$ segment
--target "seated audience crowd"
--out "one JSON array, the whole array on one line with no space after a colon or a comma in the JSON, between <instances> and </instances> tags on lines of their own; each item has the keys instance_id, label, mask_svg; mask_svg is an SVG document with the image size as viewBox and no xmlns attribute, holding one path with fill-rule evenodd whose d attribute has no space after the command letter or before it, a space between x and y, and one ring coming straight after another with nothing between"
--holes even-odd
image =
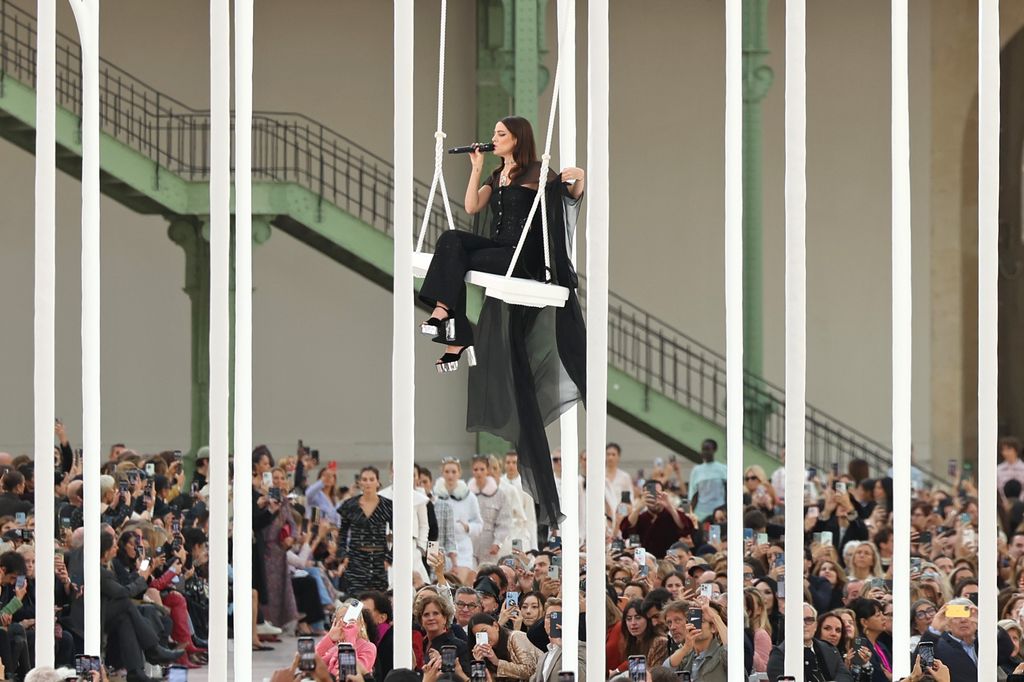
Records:
<instances>
[{"instance_id":1,"label":"seated audience crowd","mask_svg":"<svg viewBox=\"0 0 1024 682\"><path fill-rule=\"evenodd\" d=\"M579 582L562 580L563 545L557 529L536 526L534 501L522 483L516 454L444 458L436 471L417 465L413 528L416 560L410 577L392 568L393 491L376 466L362 467L349 487L338 483L338 461L320 462L319 452L300 445L296 454L277 459L265 445L252 452L252 561L253 652L267 651L299 638L293 664L272 679L365 682L408 679L559 682L562 669L576 671L576 680L772 680L784 676L785 628L784 572L803 572L802 612L804 678L811 682L890 682L900 656L912 666L912 682L977 681L978 493L970 468L950 463L950 482L929 482L915 469L911 521L911 610L895 615L892 606L892 478L859 459L807 471L803 499L788 507L804 514L804 546L784 547L785 473L749 465L743 474L743 516L730 519L725 505L728 470L715 459L718 444L708 439L687 478L674 455L633 477L619 466L621 448L610 443L606 450L604 570L585 570ZM206 665L209 621L209 453L204 447L185 461L177 450L145 455L119 444L112 447L100 477L100 593L104 674L119 674L129 681L160 679L173 666L194 668ZM37 483L30 457L0 453L0 656L3 679L51 679L52 668L34 670L35 638L53 636L57 666L83 665L85 631L82 460L58 421L55 448L56 627L38 636L35 608L34 497ZM1019 440L1004 438L999 453L998 629L981 637L996 640L1000 680L1024 681L1024 471ZM562 608L575 600L582 614L587 580L605 586L604 632L588 632L581 616L576 652L562 652ZM727 614L727 528L731 521L743 528L743 613ZM395 579L413 580L413 630L396 633L391 588ZM743 671L728 671L728 617L743 619ZM585 670L585 642L604 636L604 669ZM412 642L413 668L391 670L397 637ZM893 650L893 628L910 628L912 650ZM554 452L551 465L561 481L561 453ZM587 480L572 483L583 494Z\"/></svg>"}]
</instances>

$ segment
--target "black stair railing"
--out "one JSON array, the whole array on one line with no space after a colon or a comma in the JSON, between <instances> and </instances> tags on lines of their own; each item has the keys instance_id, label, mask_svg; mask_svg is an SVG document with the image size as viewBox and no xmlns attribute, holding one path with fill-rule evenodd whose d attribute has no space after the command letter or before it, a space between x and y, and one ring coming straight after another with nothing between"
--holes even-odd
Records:
<instances>
[{"instance_id":1,"label":"black stair railing","mask_svg":"<svg viewBox=\"0 0 1024 682\"><path fill-rule=\"evenodd\" d=\"M322 124L298 113L254 112L251 150L255 181L289 182L298 184L386 234L392 234L393 167L391 163ZM725 424L725 361L722 356L616 294L610 293L608 359L611 366L719 426ZM100 62L101 130L160 164L162 168L191 181L205 180L209 172L210 112L194 109L154 89L103 58ZM823 469L836 462L844 469L853 458L866 459L876 472L884 472L891 464L891 449L808 405L806 443L808 462ZM8 77L35 88L35 17L5 0L0 0L0 89ZM784 448L785 393L782 389L748 373L744 379L747 409L745 438L776 455ZM57 38L57 104L75 114L81 114L81 56L79 43L60 33ZM430 214L426 242L429 251L447 224L439 203ZM414 186L417 229L429 187L418 180ZM457 227L469 228L468 219L457 216ZM585 278L580 278L580 299L585 302ZM924 474L928 483L939 482L929 474Z\"/></svg>"}]
</instances>

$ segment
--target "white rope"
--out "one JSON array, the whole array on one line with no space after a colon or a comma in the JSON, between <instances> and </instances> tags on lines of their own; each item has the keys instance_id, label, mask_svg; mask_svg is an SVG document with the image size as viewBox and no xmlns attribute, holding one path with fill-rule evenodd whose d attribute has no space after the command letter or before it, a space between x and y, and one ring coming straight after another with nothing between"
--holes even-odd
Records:
<instances>
[{"instance_id":1,"label":"white rope","mask_svg":"<svg viewBox=\"0 0 1024 682\"><path fill-rule=\"evenodd\" d=\"M34 475L40 485L35 488L34 505L36 528L54 529L54 497L42 482L54 481L53 439L55 408L55 192L56 72L55 57L56 17L55 0L39 0L37 18L37 79L35 167L34 410ZM54 627L54 538L51 532L40 532L35 536L36 556L35 614L38 620L36 632L51 633ZM40 667L54 663L54 637L38 635L35 639L35 660Z\"/></svg>"},{"instance_id":2,"label":"white rope","mask_svg":"<svg viewBox=\"0 0 1024 682\"><path fill-rule=\"evenodd\" d=\"M233 543L232 565L233 571L234 681L252 680L252 525L251 474L248 455L252 450L252 185L251 161L253 68L253 0L235 0L235 219L236 231L235 254L235 337L234 412Z\"/></svg>"},{"instance_id":3,"label":"white rope","mask_svg":"<svg viewBox=\"0 0 1024 682\"><path fill-rule=\"evenodd\" d=\"M228 565L229 430L228 425L229 379L229 305L231 156L230 101L231 94L230 9L228 0L210 0L210 84L211 130L209 199L210 205L209 430L210 467L209 490L209 566L217 568L209 573L209 679L226 680L228 659L227 614L228 591L227 572L222 569ZM237 595L243 600L250 595Z\"/></svg>"},{"instance_id":4,"label":"white rope","mask_svg":"<svg viewBox=\"0 0 1024 682\"><path fill-rule=\"evenodd\" d=\"M998 244L1000 93L999 0L982 0L979 4L979 42L978 191L979 252L978 271L978 420L978 489L986 493L997 490L996 466L998 415ZM979 577L978 680L993 680L997 678L996 632L998 615L997 598L997 525L995 500L986 498L986 503L979 505Z\"/></svg>"},{"instance_id":5,"label":"white rope","mask_svg":"<svg viewBox=\"0 0 1024 682\"><path fill-rule=\"evenodd\" d=\"M790 511L785 521L786 570L784 576L786 595L803 595L802 547L804 538L803 515L794 511L802 508L805 460L806 361L806 0L787 0L786 10L785 147L786 267L785 271L786 309L785 477L785 500ZM785 605L785 639L791 642L803 641L803 598L789 598ZM804 682L803 647L789 646L785 650L784 671Z\"/></svg>"},{"instance_id":6,"label":"white rope","mask_svg":"<svg viewBox=\"0 0 1024 682\"><path fill-rule=\"evenodd\" d=\"M450 230L455 230L455 225L443 173L444 141L446 135L443 130L444 82L445 77L446 45L447 0L441 0L441 8L439 42L439 68L437 106L437 122L435 134L435 160L434 171L416 244L416 253L421 252L425 238L426 230L432 210L437 187L440 186L447 221Z\"/></svg>"},{"instance_id":7,"label":"white rope","mask_svg":"<svg viewBox=\"0 0 1024 682\"><path fill-rule=\"evenodd\" d=\"M533 222L538 206L541 206L542 235L545 270L545 277L550 276L551 270L546 197L545 186L551 158L550 153L558 102L561 79L560 71L561 67L561 49L559 48L554 81L552 98L549 113L545 144L538 180L538 190L531 207L523 230L506 273L505 278L511 278ZM564 42L564 35L559 35L559 46ZM563 24L559 33L564 34L567 29Z\"/></svg>"},{"instance_id":8,"label":"white rope","mask_svg":"<svg viewBox=\"0 0 1024 682\"><path fill-rule=\"evenodd\" d=\"M412 615L413 515L412 506L415 409L413 291L412 254L408 246L412 242L414 202L413 198L414 46L414 0L394 0L394 148L395 170L394 213L395 218L393 310L392 403L392 432L395 490L405 492L394 496L393 522L394 526L394 596L395 632L412 633ZM412 641L410 636L396 636L393 665L397 668L411 667L413 663Z\"/></svg>"},{"instance_id":9,"label":"white rope","mask_svg":"<svg viewBox=\"0 0 1024 682\"><path fill-rule=\"evenodd\" d=\"M586 509L588 520L586 531L587 563L590 577L586 586L586 632L605 633L605 593L603 576L605 563L604 483L606 476L605 452L607 411L607 380L609 209L609 0L589 0L588 5L588 127L587 134L590 195L588 208L586 253L589 284L587 291L587 317L586 380L587 400L586 421L587 472ZM604 638L598 634L587 638L586 657L588 675L594 679L603 679L605 671ZM564 651L563 660L575 661L575 651ZM566 552L574 549L562 547Z\"/></svg>"},{"instance_id":10,"label":"white rope","mask_svg":"<svg viewBox=\"0 0 1024 682\"><path fill-rule=\"evenodd\" d=\"M101 652L100 579L100 507L101 427L100 338L101 266L100 256L99 71L99 0L70 0L80 35L82 68L82 166L81 177L82 206L81 301L83 441L84 519L85 654L98 656Z\"/></svg>"},{"instance_id":11,"label":"white rope","mask_svg":"<svg viewBox=\"0 0 1024 682\"><path fill-rule=\"evenodd\" d=\"M892 442L893 489L896 493L893 500L893 613L908 613L910 609L910 582L909 578L912 426L912 250L911 219L909 75L908 46L908 0L892 0L891 106L892 218ZM910 651L910 632L905 626L893 630L893 652ZM893 656L893 678L900 678L910 674L912 662L908 656Z\"/></svg>"},{"instance_id":12,"label":"white rope","mask_svg":"<svg viewBox=\"0 0 1024 682\"><path fill-rule=\"evenodd\" d=\"M725 244L727 425L726 430L726 454L729 480L737 483L727 486L727 510L733 522L728 524L728 545L733 548L743 548L743 524L736 522L743 510L742 486L744 441L743 436L743 318L742 155L742 0L727 0L725 5L726 19L726 34L725 179ZM738 678L744 666L744 652L741 644L744 640L743 567L743 551L730 551L727 560L727 611L731 616L728 620L728 666Z\"/></svg>"},{"instance_id":13,"label":"white rope","mask_svg":"<svg viewBox=\"0 0 1024 682\"><path fill-rule=\"evenodd\" d=\"M579 516L578 461L578 406L574 404L559 417L562 470L561 485L561 504L565 519L561 526L563 553L562 584L571 586L566 594L574 590L579 583L580 564L578 548L580 544L581 522ZM575 0L558 0L557 16L560 27L561 39L558 46L558 63L562 69L561 78L557 86L560 94L561 112L559 119L559 155L564 166L576 166L575 75L575 27L576 15ZM579 609L578 599L565 599L562 605L562 669L574 671L577 664ZM575 263L574 247L569 254L570 261Z\"/></svg>"}]
</instances>

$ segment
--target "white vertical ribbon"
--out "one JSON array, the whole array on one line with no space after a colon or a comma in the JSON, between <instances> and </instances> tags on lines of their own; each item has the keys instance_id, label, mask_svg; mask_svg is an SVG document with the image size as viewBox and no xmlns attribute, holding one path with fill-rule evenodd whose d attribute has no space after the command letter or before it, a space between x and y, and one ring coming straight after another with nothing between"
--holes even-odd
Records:
<instances>
[{"instance_id":1,"label":"white vertical ribbon","mask_svg":"<svg viewBox=\"0 0 1024 682\"><path fill-rule=\"evenodd\" d=\"M726 52L725 161L725 277L726 299L726 405L727 413L726 446L728 478L735 483L727 486L727 510L731 520L727 528L728 546L736 548L743 547L742 511L743 446L744 390L743 370L742 217L742 105L742 0L726 0ZM727 562L728 606L728 667L737 674L744 669L743 636L743 552L729 552Z\"/></svg>"},{"instance_id":2,"label":"white vertical ribbon","mask_svg":"<svg viewBox=\"0 0 1024 682\"><path fill-rule=\"evenodd\" d=\"M607 352L610 196L609 134L609 0L589 0L588 5L588 184L589 188L586 249L588 282L587 295L587 322L586 379L587 400L586 425L587 470L586 513L589 520L586 526L586 543L588 575L603 576L606 550L604 497L607 402ZM603 579L588 579L586 594L586 629L588 633L605 633L605 593ZM591 635L587 640L586 661L589 676L603 678L605 670L604 637ZM564 652L563 657L575 658L575 652Z\"/></svg>"},{"instance_id":3,"label":"white vertical ribbon","mask_svg":"<svg viewBox=\"0 0 1024 682\"><path fill-rule=\"evenodd\" d=\"M1000 68L999 0L981 0L979 4L979 39L978 196L979 250L978 273L978 362L978 490L985 492L995 491L997 486L996 467L998 417L997 406L998 382L998 221L999 195ZM997 523L994 499L979 505L979 579L978 680L996 680L997 585L996 581L997 551Z\"/></svg>"},{"instance_id":4,"label":"white vertical ribbon","mask_svg":"<svg viewBox=\"0 0 1024 682\"><path fill-rule=\"evenodd\" d=\"M561 507L565 518L560 531L563 549L562 579L572 592L579 581L579 558L580 534L578 472L578 408L575 404L562 414L559 421L561 452ZM575 0L559 0L557 6L559 44L558 48L559 82L559 157L562 169L576 165L576 76L575 33L576 12ZM577 600L567 599L562 604L562 621L563 669L575 671L577 663L579 609ZM576 244L575 238L570 248L569 260L575 265Z\"/></svg>"},{"instance_id":5,"label":"white vertical ribbon","mask_svg":"<svg viewBox=\"0 0 1024 682\"><path fill-rule=\"evenodd\" d=\"M227 624L227 571L223 570L228 564L229 431L228 426L229 384L229 308L231 152L230 126L231 64L231 33L229 0L210 0L210 186L210 311L209 344L210 367L209 388L210 459L209 532L210 591L209 628L209 679L226 680L228 653Z\"/></svg>"},{"instance_id":6,"label":"white vertical ribbon","mask_svg":"<svg viewBox=\"0 0 1024 682\"><path fill-rule=\"evenodd\" d=\"M785 524L786 570L784 579L787 598L785 606L785 639L793 644L785 649L784 671L800 682L804 680L803 647L795 644L803 639L803 548L804 533L802 507L805 471L806 354L806 0L786 0L785 119L786 313L785 471L786 475L785 495L788 511Z\"/></svg>"},{"instance_id":7,"label":"white vertical ribbon","mask_svg":"<svg viewBox=\"0 0 1024 682\"><path fill-rule=\"evenodd\" d=\"M235 64L235 304L234 441L232 563L233 587L234 681L252 680L252 514L250 453L252 449L252 161L251 157L253 78L253 0L234 0L235 39L234 44Z\"/></svg>"},{"instance_id":8,"label":"white vertical ribbon","mask_svg":"<svg viewBox=\"0 0 1024 682\"><path fill-rule=\"evenodd\" d=\"M912 264L908 28L908 0L892 0L891 109L892 237L892 413L893 481L892 520L894 533L893 568L893 613L908 613L910 609L909 579L912 424ZM910 632L905 626L893 629L893 652L910 651ZM895 655L892 662L894 679L910 674L911 664L908 656Z\"/></svg>"},{"instance_id":9,"label":"white vertical ribbon","mask_svg":"<svg viewBox=\"0 0 1024 682\"><path fill-rule=\"evenodd\" d=\"M99 580L100 558L100 470L101 464L100 305L101 293L100 286L101 264L100 260L99 69L99 0L70 0L80 35L82 78L82 237L81 272L82 286L81 301L83 440L84 520L85 654L100 655L100 640L101 626Z\"/></svg>"},{"instance_id":10,"label":"white vertical ribbon","mask_svg":"<svg viewBox=\"0 0 1024 682\"><path fill-rule=\"evenodd\" d=\"M55 407L55 212L56 20L55 0L38 0L37 9L35 185L34 392L34 463L36 481L44 482L54 481L54 461L53 442ZM52 532L36 533L36 602L37 632L52 633L54 625L54 560L55 544ZM35 488L34 507L36 528L54 529L54 497L43 483ZM35 659L38 666L52 665L54 661L54 638L46 636L35 638Z\"/></svg>"},{"instance_id":11,"label":"white vertical ribbon","mask_svg":"<svg viewBox=\"0 0 1024 682\"><path fill-rule=\"evenodd\" d=\"M412 498L415 443L414 434L415 403L414 364L414 286L412 266L413 210L414 32L414 0L394 0L394 261L392 391L392 428L395 496L393 513L394 533L394 608L396 633L412 632L412 594L411 571L413 559ZM411 667L413 660L411 637L395 636L394 667Z\"/></svg>"}]
</instances>

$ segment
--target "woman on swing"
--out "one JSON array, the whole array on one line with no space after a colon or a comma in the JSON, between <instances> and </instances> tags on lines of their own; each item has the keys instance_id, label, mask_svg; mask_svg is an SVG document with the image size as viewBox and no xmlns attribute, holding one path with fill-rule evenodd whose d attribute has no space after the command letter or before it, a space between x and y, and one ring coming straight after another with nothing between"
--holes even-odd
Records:
<instances>
[{"instance_id":1,"label":"woman on swing","mask_svg":"<svg viewBox=\"0 0 1024 682\"><path fill-rule=\"evenodd\" d=\"M448 230L440 238L419 295L420 300L434 307L431 318L421 325L421 333L432 336L434 341L445 345L445 354L435 363L439 373L456 371L464 351L470 366L476 365L472 329L466 317L466 289L464 281L467 270L504 274L511 262L539 185L540 161L537 156L533 131L528 119L512 116L496 123L492 139L494 155L501 158L501 165L480 185L485 153L478 150L470 154L471 172L465 197L466 212L474 216L489 207L494 216L489 237L459 230ZM538 212L513 275L544 281L551 279L543 270L543 245ZM584 192L584 170L570 166L559 175L549 170L547 184L557 178L568 185L566 192L574 200L578 200Z\"/></svg>"},{"instance_id":2,"label":"woman on swing","mask_svg":"<svg viewBox=\"0 0 1024 682\"><path fill-rule=\"evenodd\" d=\"M468 390L467 431L487 431L512 443L518 454L525 486L540 504L537 522L551 526L559 524L558 489L553 475L545 427L585 394L585 326L575 291L578 281L569 254L580 201L584 192L584 170L572 166L542 179L532 126L525 118L511 116L496 123L492 139L500 164L481 185L484 154L478 149L470 154L472 166L464 203L468 214L485 214L476 225L489 234L447 229L440 238L418 297L434 309L431 316L420 329L446 348L436 365L439 373L456 371L464 353L471 368ZM471 270L505 275L511 262L538 191L545 192L550 268L545 265L541 208L536 212L512 276L565 287L570 292L564 306L541 308L511 304L486 296L476 328L478 354L474 347L474 331L466 317L466 273Z\"/></svg>"}]
</instances>

